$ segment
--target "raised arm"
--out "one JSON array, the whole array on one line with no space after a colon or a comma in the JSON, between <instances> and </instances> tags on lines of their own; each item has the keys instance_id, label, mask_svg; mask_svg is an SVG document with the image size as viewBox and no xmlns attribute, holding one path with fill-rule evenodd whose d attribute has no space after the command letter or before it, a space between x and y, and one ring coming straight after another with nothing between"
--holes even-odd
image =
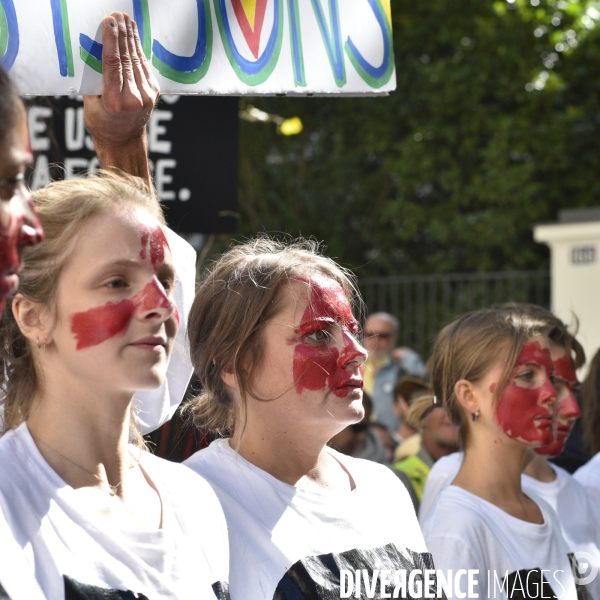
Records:
<instances>
[{"instance_id":1,"label":"raised arm","mask_svg":"<svg viewBox=\"0 0 600 600\"><path fill-rule=\"evenodd\" d=\"M101 96L86 96L84 100L85 124L92 137L100 164L104 168L116 167L128 173L143 178L153 190L148 160L148 147L146 126L160 92L158 84L145 57L136 24L127 14L116 12L103 20L102 35L103 90Z\"/></svg>"}]
</instances>

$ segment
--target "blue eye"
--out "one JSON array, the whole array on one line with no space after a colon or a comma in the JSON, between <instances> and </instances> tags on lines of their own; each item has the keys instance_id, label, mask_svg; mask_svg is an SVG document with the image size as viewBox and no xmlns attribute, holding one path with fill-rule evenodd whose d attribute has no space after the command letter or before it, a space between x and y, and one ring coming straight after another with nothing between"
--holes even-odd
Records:
<instances>
[{"instance_id":1,"label":"blue eye","mask_svg":"<svg viewBox=\"0 0 600 600\"><path fill-rule=\"evenodd\" d=\"M120 278L109 281L106 285L107 287L111 289L121 289L125 287L126 283L124 279Z\"/></svg>"}]
</instances>

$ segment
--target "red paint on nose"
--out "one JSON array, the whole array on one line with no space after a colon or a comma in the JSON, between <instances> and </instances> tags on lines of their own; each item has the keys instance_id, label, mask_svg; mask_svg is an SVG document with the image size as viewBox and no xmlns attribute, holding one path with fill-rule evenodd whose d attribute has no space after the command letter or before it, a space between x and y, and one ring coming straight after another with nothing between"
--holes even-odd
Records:
<instances>
[{"instance_id":1,"label":"red paint on nose","mask_svg":"<svg viewBox=\"0 0 600 600\"><path fill-rule=\"evenodd\" d=\"M581 410L577 401L573 393L569 393L564 400L559 403L558 412L558 416L560 420L574 421L578 419L581 415Z\"/></svg>"},{"instance_id":2,"label":"red paint on nose","mask_svg":"<svg viewBox=\"0 0 600 600\"><path fill-rule=\"evenodd\" d=\"M155 277L152 282L148 283L139 295L136 304L142 311L147 312L157 308L170 308L172 304L165 291Z\"/></svg>"},{"instance_id":3,"label":"red paint on nose","mask_svg":"<svg viewBox=\"0 0 600 600\"><path fill-rule=\"evenodd\" d=\"M366 358L366 352L358 342L354 336L343 330L342 336L345 343L343 351L340 355L338 363L341 368L345 368L352 361L360 357Z\"/></svg>"}]
</instances>

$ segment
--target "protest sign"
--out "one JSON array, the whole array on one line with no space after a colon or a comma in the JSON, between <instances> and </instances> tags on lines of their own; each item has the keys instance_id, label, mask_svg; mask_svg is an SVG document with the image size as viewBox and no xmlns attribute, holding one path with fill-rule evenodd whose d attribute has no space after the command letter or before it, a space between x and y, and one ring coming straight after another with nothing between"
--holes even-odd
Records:
<instances>
[{"instance_id":1,"label":"protest sign","mask_svg":"<svg viewBox=\"0 0 600 600\"><path fill-rule=\"evenodd\" d=\"M227 94L299 94L303 95L326 94L348 95L386 93L396 88L391 25L390 0L89 0L0 0L0 62L10 71L22 94L35 95L98 94L101 88L102 50L100 28L102 18L116 10L131 14L138 24L144 52L151 63L164 93Z\"/></svg>"},{"instance_id":2,"label":"protest sign","mask_svg":"<svg viewBox=\"0 0 600 600\"><path fill-rule=\"evenodd\" d=\"M238 231L237 199L239 131L238 103L237 98L165 96L154 112L148 127L149 154L157 192L165 208L165 215L171 228L180 233L226 233ZM38 189L57 179L78 177L95 171L99 166L91 139L83 124L83 103L81 97L48 98L41 97L29 100L27 109L32 151L34 155L34 168L29 178L29 184L32 189Z\"/></svg>"}]
</instances>

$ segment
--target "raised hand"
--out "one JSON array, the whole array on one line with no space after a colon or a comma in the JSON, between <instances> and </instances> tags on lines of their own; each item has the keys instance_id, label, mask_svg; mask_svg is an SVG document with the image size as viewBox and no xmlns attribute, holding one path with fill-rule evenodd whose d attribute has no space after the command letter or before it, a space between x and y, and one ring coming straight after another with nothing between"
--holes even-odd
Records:
<instances>
[{"instance_id":1,"label":"raised hand","mask_svg":"<svg viewBox=\"0 0 600 600\"><path fill-rule=\"evenodd\" d=\"M147 155L147 145L146 126L159 95L159 87L143 51L136 23L126 14L115 12L102 22L102 39L103 87L101 96L85 96L84 101L85 124L92 136L100 163L103 168L116 167L133 175L141 177L152 187Z\"/></svg>"}]
</instances>

